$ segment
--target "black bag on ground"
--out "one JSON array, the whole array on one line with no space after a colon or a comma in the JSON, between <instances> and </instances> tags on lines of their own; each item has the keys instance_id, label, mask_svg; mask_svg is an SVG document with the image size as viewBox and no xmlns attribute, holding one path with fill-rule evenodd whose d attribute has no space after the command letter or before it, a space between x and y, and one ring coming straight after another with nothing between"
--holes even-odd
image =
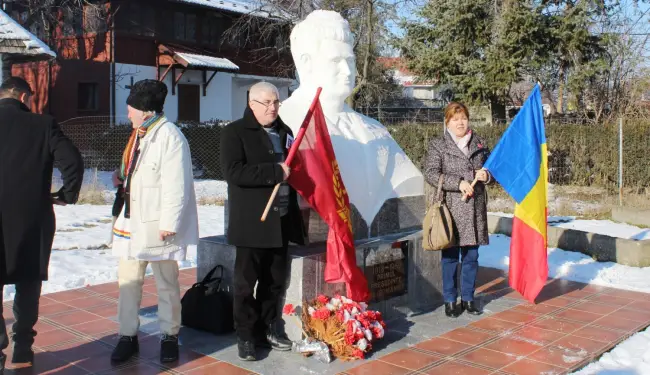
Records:
<instances>
[{"instance_id":1,"label":"black bag on ground","mask_svg":"<svg viewBox=\"0 0 650 375\"><path fill-rule=\"evenodd\" d=\"M223 334L231 332L234 330L232 299L228 293L220 288L223 276L223 267L217 264L205 277L202 281L195 284L185 293L181 300L182 310L182 325L191 328L216 334ZM212 277L216 270L220 270L220 276L213 278ZM211 282L215 284L210 286Z\"/></svg>"}]
</instances>

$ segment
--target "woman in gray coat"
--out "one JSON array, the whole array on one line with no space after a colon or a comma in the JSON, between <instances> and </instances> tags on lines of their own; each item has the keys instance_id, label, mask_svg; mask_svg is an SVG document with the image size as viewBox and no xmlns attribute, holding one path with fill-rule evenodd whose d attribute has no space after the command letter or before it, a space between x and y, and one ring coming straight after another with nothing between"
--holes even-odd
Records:
<instances>
[{"instance_id":1,"label":"woman in gray coat","mask_svg":"<svg viewBox=\"0 0 650 375\"><path fill-rule=\"evenodd\" d=\"M485 186L493 181L491 175L482 168L489 155L489 151L482 140L469 128L469 112L464 104L452 102L445 108L445 122L446 128L443 136L432 140L429 145L424 174L428 183L436 190L441 175L443 175L442 188L446 203L454 222L454 231L458 242L457 246L442 251L443 294L445 303L445 312L448 317L458 317L464 310L473 315L479 315L483 312L474 301L475 284L478 268L478 249L480 245L487 245L489 240L487 225L487 194ZM457 306L457 270L460 256L462 260L461 273L461 306ZM476 178L478 182L472 187L472 182Z\"/></svg>"}]
</instances>

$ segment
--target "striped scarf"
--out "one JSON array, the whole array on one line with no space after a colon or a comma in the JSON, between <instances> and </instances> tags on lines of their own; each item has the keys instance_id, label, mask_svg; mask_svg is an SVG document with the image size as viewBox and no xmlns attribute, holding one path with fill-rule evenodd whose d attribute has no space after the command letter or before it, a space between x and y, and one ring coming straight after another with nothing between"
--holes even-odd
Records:
<instances>
[{"instance_id":1,"label":"striped scarf","mask_svg":"<svg viewBox=\"0 0 650 375\"><path fill-rule=\"evenodd\" d=\"M139 141L158 125L163 115L162 113L158 113L145 121L139 128L133 130L123 153L121 166L120 169L120 179L126 182L128 176L132 171L132 163L136 160L133 160L139 146Z\"/></svg>"}]
</instances>

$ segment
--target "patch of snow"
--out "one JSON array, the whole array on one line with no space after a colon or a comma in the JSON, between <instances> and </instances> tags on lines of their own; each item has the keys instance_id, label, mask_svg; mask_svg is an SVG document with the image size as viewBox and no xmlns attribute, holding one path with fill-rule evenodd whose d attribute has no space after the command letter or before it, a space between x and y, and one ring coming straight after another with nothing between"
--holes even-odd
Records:
<instances>
[{"instance_id":1,"label":"patch of snow","mask_svg":"<svg viewBox=\"0 0 650 375\"><path fill-rule=\"evenodd\" d=\"M270 4L262 2L252 2L232 0L175 0L179 2L200 5L217 9L225 10L241 14L245 14L267 18L278 18L289 19L293 17L291 15Z\"/></svg>"},{"instance_id":2,"label":"patch of snow","mask_svg":"<svg viewBox=\"0 0 650 375\"><path fill-rule=\"evenodd\" d=\"M49 280L43 283L42 293L47 294L92 285L116 281L118 260L107 246L110 240L111 222L111 205L83 205L71 206L54 206L57 220L57 231L55 235L49 270ZM222 206L198 206L200 237L219 235L224 233L224 211ZM178 263L181 268L195 267L197 255L196 246L188 247L187 260ZM12 284L4 287L3 300L13 299L15 292L15 288ZM148 266L146 274L151 274L151 270Z\"/></svg>"},{"instance_id":3,"label":"patch of snow","mask_svg":"<svg viewBox=\"0 0 650 375\"><path fill-rule=\"evenodd\" d=\"M84 175L84 180L82 190L89 189L100 191L105 199L106 204L112 204L115 197L116 189L112 187L112 172L104 171L98 171L91 169L86 169ZM213 180L207 180L195 179L195 190L197 200L208 199L225 199L227 196L227 184L225 181ZM53 176L53 186L61 186L62 182L61 176L58 169L54 169ZM110 214L110 210L107 212Z\"/></svg>"},{"instance_id":4,"label":"patch of snow","mask_svg":"<svg viewBox=\"0 0 650 375\"><path fill-rule=\"evenodd\" d=\"M611 262L599 262L584 254L577 252L563 250L555 248L548 248L548 257L549 277L566 279L574 281L616 288L650 293L650 267L643 268L626 266ZM502 235L490 235L490 244L479 249L479 263L483 266L508 270L509 262L510 237Z\"/></svg>"},{"instance_id":5,"label":"patch of snow","mask_svg":"<svg viewBox=\"0 0 650 375\"><path fill-rule=\"evenodd\" d=\"M572 374L581 375L627 375L650 374L650 327L644 331L637 333L621 343L609 352L602 355L599 360Z\"/></svg>"},{"instance_id":6,"label":"patch of snow","mask_svg":"<svg viewBox=\"0 0 650 375\"><path fill-rule=\"evenodd\" d=\"M186 61L190 66L194 66L212 68L225 69L229 70L238 71L239 67L228 59L204 55L193 54L189 53L176 52L176 55L180 57Z\"/></svg>"}]
</instances>

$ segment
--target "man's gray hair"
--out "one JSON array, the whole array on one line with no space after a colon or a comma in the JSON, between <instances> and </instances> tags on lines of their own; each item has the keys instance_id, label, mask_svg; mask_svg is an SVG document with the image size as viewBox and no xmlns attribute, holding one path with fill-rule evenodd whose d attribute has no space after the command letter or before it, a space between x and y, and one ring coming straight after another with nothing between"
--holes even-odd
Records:
<instances>
[{"instance_id":1,"label":"man's gray hair","mask_svg":"<svg viewBox=\"0 0 650 375\"><path fill-rule=\"evenodd\" d=\"M312 55L317 53L323 40L330 40L342 42L352 45L354 42L354 37L350 29L349 23L338 12L327 10L315 10L295 26L290 34L291 50L292 55L295 62L299 61L301 55L306 53Z\"/></svg>"},{"instance_id":2,"label":"man's gray hair","mask_svg":"<svg viewBox=\"0 0 650 375\"><path fill-rule=\"evenodd\" d=\"M279 101L280 97L278 88L274 85L268 82L259 82L250 87L249 92L249 100L257 100L262 92L268 93L274 93Z\"/></svg>"}]
</instances>

